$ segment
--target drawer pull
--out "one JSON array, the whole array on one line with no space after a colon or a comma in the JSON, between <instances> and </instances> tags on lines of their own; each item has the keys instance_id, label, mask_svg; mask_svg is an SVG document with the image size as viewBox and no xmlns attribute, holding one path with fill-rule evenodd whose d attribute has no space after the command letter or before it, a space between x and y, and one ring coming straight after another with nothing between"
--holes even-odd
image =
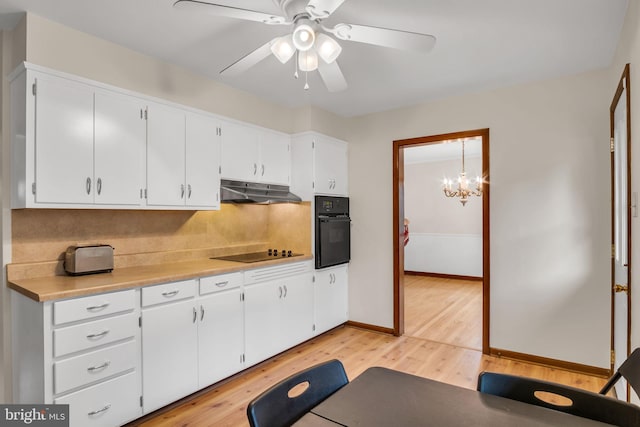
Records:
<instances>
[{"instance_id":1,"label":"drawer pull","mask_svg":"<svg viewBox=\"0 0 640 427\"><path fill-rule=\"evenodd\" d=\"M228 285L229 281L221 281L223 282L219 282L215 283L215 286L220 287L226 287L224 286Z\"/></svg>"},{"instance_id":2,"label":"drawer pull","mask_svg":"<svg viewBox=\"0 0 640 427\"><path fill-rule=\"evenodd\" d=\"M101 332L100 333L90 334L86 336L88 339L92 339L101 338L107 334L108 334L109 330L108 329Z\"/></svg>"},{"instance_id":3,"label":"drawer pull","mask_svg":"<svg viewBox=\"0 0 640 427\"><path fill-rule=\"evenodd\" d=\"M179 290L176 290L168 292L164 292L163 291L162 296L169 298L174 296L178 294L179 292Z\"/></svg>"},{"instance_id":4,"label":"drawer pull","mask_svg":"<svg viewBox=\"0 0 640 427\"><path fill-rule=\"evenodd\" d=\"M101 310L109 306L109 303L103 303L103 304L95 306L86 307L86 310L89 311L93 312Z\"/></svg>"},{"instance_id":5,"label":"drawer pull","mask_svg":"<svg viewBox=\"0 0 640 427\"><path fill-rule=\"evenodd\" d=\"M111 405L112 404L108 404L101 409L89 412L88 415L88 416L92 416L97 415L110 409Z\"/></svg>"},{"instance_id":6,"label":"drawer pull","mask_svg":"<svg viewBox=\"0 0 640 427\"><path fill-rule=\"evenodd\" d=\"M110 364L110 361L107 361L102 364L98 366L94 366L87 368L87 371L92 372L93 372L107 368Z\"/></svg>"}]
</instances>

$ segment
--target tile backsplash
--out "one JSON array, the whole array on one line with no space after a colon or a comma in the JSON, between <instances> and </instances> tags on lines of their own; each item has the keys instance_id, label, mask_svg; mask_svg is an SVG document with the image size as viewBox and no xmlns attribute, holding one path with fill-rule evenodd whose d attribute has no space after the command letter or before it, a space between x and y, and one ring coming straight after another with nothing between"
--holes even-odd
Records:
<instances>
[{"instance_id":1,"label":"tile backsplash","mask_svg":"<svg viewBox=\"0 0 640 427\"><path fill-rule=\"evenodd\" d=\"M307 253L311 253L311 213L310 202L297 204L244 205L222 204L221 211L181 211L25 209L12 211L12 263L47 262L61 260L66 247L80 243L106 243L115 247L116 266L126 266L195 259L223 253L238 253L250 250L260 250L272 246Z\"/></svg>"}]
</instances>

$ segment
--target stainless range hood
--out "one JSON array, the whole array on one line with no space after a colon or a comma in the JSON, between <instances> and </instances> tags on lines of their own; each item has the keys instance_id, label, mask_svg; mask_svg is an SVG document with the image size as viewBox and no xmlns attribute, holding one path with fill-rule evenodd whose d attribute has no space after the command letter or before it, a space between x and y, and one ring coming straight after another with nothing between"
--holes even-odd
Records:
<instances>
[{"instance_id":1,"label":"stainless range hood","mask_svg":"<svg viewBox=\"0 0 640 427\"><path fill-rule=\"evenodd\" d=\"M288 186L247 182L241 181L221 180L221 201L224 203L258 203L267 204L271 203L302 202L301 198L290 192Z\"/></svg>"}]
</instances>

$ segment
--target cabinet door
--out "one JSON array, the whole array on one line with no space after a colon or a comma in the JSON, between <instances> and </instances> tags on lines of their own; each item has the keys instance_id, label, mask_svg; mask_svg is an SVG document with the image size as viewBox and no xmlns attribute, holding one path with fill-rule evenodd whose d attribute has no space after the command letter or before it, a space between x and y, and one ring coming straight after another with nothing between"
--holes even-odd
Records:
<instances>
[{"instance_id":1,"label":"cabinet door","mask_svg":"<svg viewBox=\"0 0 640 427\"><path fill-rule=\"evenodd\" d=\"M188 114L186 120L186 184L187 188L186 205L194 207L219 208L220 166L220 139L218 132L219 124L215 119L195 114Z\"/></svg>"},{"instance_id":2,"label":"cabinet door","mask_svg":"<svg viewBox=\"0 0 640 427\"><path fill-rule=\"evenodd\" d=\"M184 206L186 193L185 178L185 113L178 109L158 104L150 104L148 108L147 131L147 204L159 206Z\"/></svg>"},{"instance_id":3,"label":"cabinet door","mask_svg":"<svg viewBox=\"0 0 640 427\"><path fill-rule=\"evenodd\" d=\"M103 91L95 91L95 139L94 143L95 161L94 179L95 183L95 203L102 204L140 205L142 201L140 191L144 186L144 177L146 126L142 113L144 108L142 101L134 97Z\"/></svg>"},{"instance_id":4,"label":"cabinet door","mask_svg":"<svg viewBox=\"0 0 640 427\"><path fill-rule=\"evenodd\" d=\"M251 366L272 356L280 351L283 347L284 338L280 327L281 323L282 301L284 291L280 282L272 281L252 285L245 287L245 358L246 366Z\"/></svg>"},{"instance_id":5,"label":"cabinet door","mask_svg":"<svg viewBox=\"0 0 640 427\"><path fill-rule=\"evenodd\" d=\"M346 144L318 135L314 137L314 155L315 177L315 185L316 193L338 195L347 195L348 188L347 153L347 149Z\"/></svg>"},{"instance_id":6,"label":"cabinet door","mask_svg":"<svg viewBox=\"0 0 640 427\"><path fill-rule=\"evenodd\" d=\"M244 325L243 306L240 289L235 289L228 291L224 291L200 298L199 302L198 351L199 379L199 388L205 387L229 376L241 370L243 366L241 359L244 345Z\"/></svg>"},{"instance_id":7,"label":"cabinet door","mask_svg":"<svg viewBox=\"0 0 640 427\"><path fill-rule=\"evenodd\" d=\"M64 79L38 75L36 79L35 118L35 175L36 191L35 202L40 203L57 203L86 204L93 203L94 194L93 171L93 91L90 87Z\"/></svg>"},{"instance_id":8,"label":"cabinet door","mask_svg":"<svg viewBox=\"0 0 640 427\"><path fill-rule=\"evenodd\" d=\"M222 126L222 177L226 179L256 182L259 178L260 167L259 150L259 133L253 128L230 122L225 122Z\"/></svg>"},{"instance_id":9,"label":"cabinet door","mask_svg":"<svg viewBox=\"0 0 640 427\"><path fill-rule=\"evenodd\" d=\"M259 178L261 182L273 184L285 185L289 185L290 179L291 154L290 151L290 136L269 131L265 131L261 134L260 155L261 159L259 171Z\"/></svg>"},{"instance_id":10,"label":"cabinet door","mask_svg":"<svg viewBox=\"0 0 640 427\"><path fill-rule=\"evenodd\" d=\"M281 333L284 341L282 350L298 344L312 337L313 335L313 273L309 272L304 274L288 278L283 280L282 284L284 291L283 302L284 300L284 311L281 320Z\"/></svg>"},{"instance_id":11,"label":"cabinet door","mask_svg":"<svg viewBox=\"0 0 640 427\"><path fill-rule=\"evenodd\" d=\"M326 331L347 321L348 319L348 273L347 266L341 266L339 267L316 271L315 290L315 324L316 328L315 333L318 334Z\"/></svg>"},{"instance_id":12,"label":"cabinet door","mask_svg":"<svg viewBox=\"0 0 640 427\"><path fill-rule=\"evenodd\" d=\"M150 308L142 310L142 351L144 412L147 413L185 396L197 390L198 382L197 335L197 314L194 300L191 299Z\"/></svg>"}]
</instances>

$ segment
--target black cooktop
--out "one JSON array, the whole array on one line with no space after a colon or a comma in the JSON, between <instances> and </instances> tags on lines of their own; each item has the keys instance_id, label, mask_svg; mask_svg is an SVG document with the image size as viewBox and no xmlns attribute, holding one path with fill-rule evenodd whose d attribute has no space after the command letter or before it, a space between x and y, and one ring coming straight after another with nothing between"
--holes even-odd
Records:
<instances>
[{"instance_id":1,"label":"black cooktop","mask_svg":"<svg viewBox=\"0 0 640 427\"><path fill-rule=\"evenodd\" d=\"M296 257L304 254L294 253L289 250L271 250L266 251L233 255L217 257L213 257L210 259L215 259L239 262L250 263L278 259Z\"/></svg>"}]
</instances>

